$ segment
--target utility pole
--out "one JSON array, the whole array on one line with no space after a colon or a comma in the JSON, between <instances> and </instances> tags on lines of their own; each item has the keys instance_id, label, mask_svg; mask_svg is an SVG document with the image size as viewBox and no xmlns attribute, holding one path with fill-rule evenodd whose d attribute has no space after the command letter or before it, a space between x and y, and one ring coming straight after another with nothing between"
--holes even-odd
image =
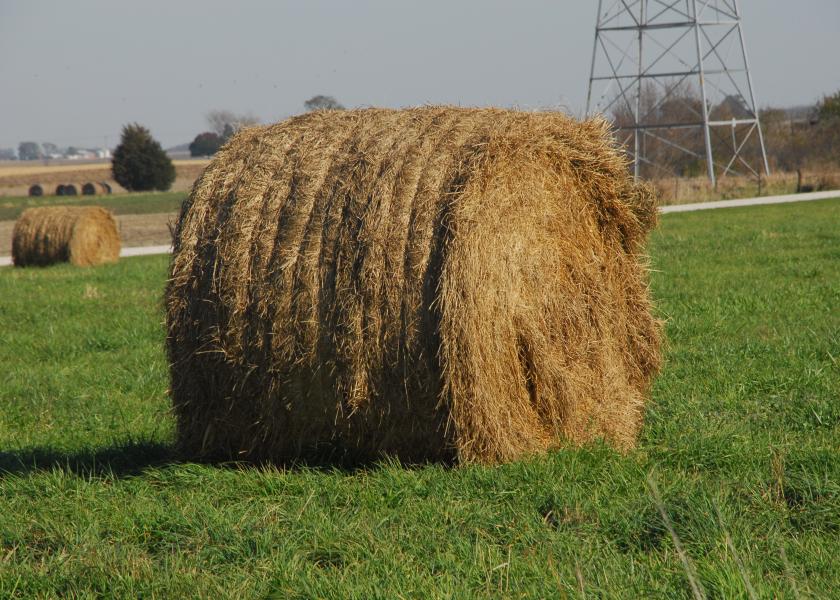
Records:
<instances>
[{"instance_id":1,"label":"utility pole","mask_svg":"<svg viewBox=\"0 0 840 600\"><path fill-rule=\"evenodd\" d=\"M757 178L770 173L746 51L738 0L599 0L586 107L587 116L600 112L615 122L619 138L632 156L635 176L673 176L675 163L702 166L714 186L719 176L748 175Z\"/></svg>"}]
</instances>

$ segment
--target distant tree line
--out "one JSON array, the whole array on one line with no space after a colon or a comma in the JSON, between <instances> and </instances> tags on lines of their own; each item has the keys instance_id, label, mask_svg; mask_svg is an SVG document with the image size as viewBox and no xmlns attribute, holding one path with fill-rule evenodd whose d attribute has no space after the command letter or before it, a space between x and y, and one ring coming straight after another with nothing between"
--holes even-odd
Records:
<instances>
[{"instance_id":1,"label":"distant tree line","mask_svg":"<svg viewBox=\"0 0 840 600\"><path fill-rule=\"evenodd\" d=\"M770 108L758 111L771 170L794 171L798 169L823 169L840 167L840 91L822 99L798 118L785 109ZM656 178L670 175L689 176L705 174L705 140L702 127L657 129L641 138L640 154L651 163L642 165L642 176L649 178ZM702 122L703 102L697 89L687 84L678 87L666 98L652 84L643 88L640 100L640 112L646 125ZM726 165L734 155L738 144L743 140L750 125L738 124L731 127L711 127L712 145L716 163ZM710 120L725 121L750 117L749 109L738 96L728 96L719 103L709 107ZM760 164L760 147L758 135L754 132L741 150L741 156L752 165ZM626 105L616 107L610 116L617 128L633 126L634 121L633 108ZM634 151L634 136L631 129L617 131L618 141Z\"/></svg>"},{"instance_id":2,"label":"distant tree line","mask_svg":"<svg viewBox=\"0 0 840 600\"><path fill-rule=\"evenodd\" d=\"M840 167L840 90L834 94L825 97L800 118L793 118L783 110L771 108L762 111L760 116L771 166L779 170L794 171L802 169L817 170L835 169Z\"/></svg>"},{"instance_id":3,"label":"distant tree line","mask_svg":"<svg viewBox=\"0 0 840 600\"><path fill-rule=\"evenodd\" d=\"M212 155L237 132L243 128L253 126L259 123L259 119L250 113L239 115L227 110L215 110L208 113L205 118L210 129L197 135L189 146L191 156L195 157Z\"/></svg>"},{"instance_id":4,"label":"distant tree line","mask_svg":"<svg viewBox=\"0 0 840 600\"><path fill-rule=\"evenodd\" d=\"M103 149L99 148L95 150L83 150L74 146L69 146L65 148L61 148L55 144L50 142L44 142L40 144L33 141L24 141L19 144L16 155L13 149L0 149L0 158L5 159L36 160L54 158L77 158L81 155L102 151Z\"/></svg>"},{"instance_id":5,"label":"distant tree line","mask_svg":"<svg viewBox=\"0 0 840 600\"><path fill-rule=\"evenodd\" d=\"M213 155L236 133L244 128L259 124L260 119L251 114L237 114L228 110L213 110L205 116L209 130L198 134L189 145L190 156L196 157ZM304 106L307 111L326 110L343 110L344 106L331 96L325 95L316 95L304 102Z\"/></svg>"}]
</instances>

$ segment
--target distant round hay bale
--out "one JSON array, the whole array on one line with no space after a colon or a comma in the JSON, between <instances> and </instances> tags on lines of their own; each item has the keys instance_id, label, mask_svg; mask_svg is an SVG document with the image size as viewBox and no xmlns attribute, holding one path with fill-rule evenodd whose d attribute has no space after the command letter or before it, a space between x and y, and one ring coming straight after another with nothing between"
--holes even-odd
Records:
<instances>
[{"instance_id":1,"label":"distant round hay bale","mask_svg":"<svg viewBox=\"0 0 840 600\"><path fill-rule=\"evenodd\" d=\"M27 194L31 197L40 197L45 195L45 190L43 185L37 183L30 186Z\"/></svg>"},{"instance_id":2,"label":"distant round hay bale","mask_svg":"<svg viewBox=\"0 0 840 600\"><path fill-rule=\"evenodd\" d=\"M74 183L67 183L63 184L59 184L56 188L55 194L59 196L73 196L78 195L81 190L81 186Z\"/></svg>"},{"instance_id":3,"label":"distant round hay bale","mask_svg":"<svg viewBox=\"0 0 840 600\"><path fill-rule=\"evenodd\" d=\"M71 196L75 196L79 194L81 186L74 183L70 183L68 184L64 184L63 189L62 195Z\"/></svg>"},{"instance_id":4,"label":"distant round hay bale","mask_svg":"<svg viewBox=\"0 0 840 600\"><path fill-rule=\"evenodd\" d=\"M81 186L81 191L82 195L94 195L107 194L111 193L110 186L102 182L87 182Z\"/></svg>"},{"instance_id":5,"label":"distant round hay bale","mask_svg":"<svg viewBox=\"0 0 840 600\"><path fill-rule=\"evenodd\" d=\"M238 134L214 158L183 205L177 226L166 297L171 389L179 446L185 454L204 457L283 461L327 455L357 461L392 453L404 460L506 461L559 446L601 438L623 450L633 446L642 422L644 404L659 363L660 324L652 315L642 246L657 216L651 190L634 182L604 120L576 121L559 113L428 107L408 110L319 111Z\"/></svg>"},{"instance_id":6,"label":"distant round hay bale","mask_svg":"<svg viewBox=\"0 0 840 600\"><path fill-rule=\"evenodd\" d=\"M21 215L13 228L12 257L15 266L42 266L60 262L68 262L80 266L88 266L118 261L120 241L115 221L111 213L100 207L80 207L50 206L26 209Z\"/></svg>"}]
</instances>

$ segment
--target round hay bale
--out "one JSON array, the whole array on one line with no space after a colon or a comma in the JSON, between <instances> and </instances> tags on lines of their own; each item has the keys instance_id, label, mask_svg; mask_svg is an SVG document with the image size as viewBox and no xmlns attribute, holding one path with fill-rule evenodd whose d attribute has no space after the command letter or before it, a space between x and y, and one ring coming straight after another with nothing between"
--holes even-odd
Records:
<instances>
[{"instance_id":1,"label":"round hay bale","mask_svg":"<svg viewBox=\"0 0 840 600\"><path fill-rule=\"evenodd\" d=\"M45 190L43 185L37 183L30 186L27 194L31 197L40 197L45 195Z\"/></svg>"},{"instance_id":2,"label":"round hay bale","mask_svg":"<svg viewBox=\"0 0 840 600\"><path fill-rule=\"evenodd\" d=\"M81 186L74 183L64 184L63 188L63 192L61 195L71 196L75 196L79 194Z\"/></svg>"},{"instance_id":3,"label":"round hay bale","mask_svg":"<svg viewBox=\"0 0 840 600\"><path fill-rule=\"evenodd\" d=\"M42 266L60 262L68 262L80 266L88 266L118 261L120 247L120 240L115 221L111 213L102 207L80 207L50 206L26 209L20 216L13 229L12 258L15 266Z\"/></svg>"},{"instance_id":4,"label":"round hay bale","mask_svg":"<svg viewBox=\"0 0 840 600\"><path fill-rule=\"evenodd\" d=\"M578 122L562 114L440 107L403 110L320 111L239 133L217 154L184 202L176 230L166 297L171 393L181 451L191 456L278 461L328 457L356 462L392 453L404 460L506 461L559 446L602 438L623 451L635 444L652 378L659 368L660 323L652 316L643 246L657 216L650 188L635 184L604 120Z\"/></svg>"},{"instance_id":5,"label":"round hay bale","mask_svg":"<svg viewBox=\"0 0 840 600\"><path fill-rule=\"evenodd\" d=\"M84 195L91 195L110 194L111 190L110 186L106 183L102 182L88 182L81 186L81 193Z\"/></svg>"},{"instance_id":6,"label":"round hay bale","mask_svg":"<svg viewBox=\"0 0 840 600\"><path fill-rule=\"evenodd\" d=\"M81 189L82 195L96 195L101 193L101 188L96 184L92 182L87 182L83 184Z\"/></svg>"}]
</instances>

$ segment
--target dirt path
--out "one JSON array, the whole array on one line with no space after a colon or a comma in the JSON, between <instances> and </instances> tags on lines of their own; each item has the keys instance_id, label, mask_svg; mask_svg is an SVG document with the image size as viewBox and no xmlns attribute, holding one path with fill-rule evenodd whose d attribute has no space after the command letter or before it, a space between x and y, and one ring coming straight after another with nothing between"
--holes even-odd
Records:
<instances>
[{"instance_id":1,"label":"dirt path","mask_svg":"<svg viewBox=\"0 0 840 600\"><path fill-rule=\"evenodd\" d=\"M172 243L169 224L173 224L177 218L177 213L154 213L152 214L139 214L121 215L115 216L123 247L134 247L166 245ZM0 256L9 256L11 252L11 244L14 221L0 221Z\"/></svg>"},{"instance_id":2,"label":"dirt path","mask_svg":"<svg viewBox=\"0 0 840 600\"><path fill-rule=\"evenodd\" d=\"M831 199L840 197L840 190L826 191L776 196L766 196L753 198L715 201L688 204L664 206L659 209L663 213L684 212L715 209L787 203Z\"/></svg>"}]
</instances>

